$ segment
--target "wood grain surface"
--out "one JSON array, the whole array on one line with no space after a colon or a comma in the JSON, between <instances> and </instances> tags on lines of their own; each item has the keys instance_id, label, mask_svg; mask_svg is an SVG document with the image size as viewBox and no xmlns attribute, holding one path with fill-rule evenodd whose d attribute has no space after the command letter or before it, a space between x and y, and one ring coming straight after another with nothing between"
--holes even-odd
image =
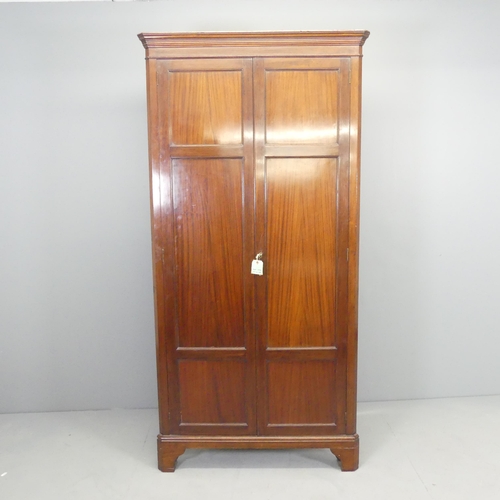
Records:
<instances>
[{"instance_id":1,"label":"wood grain surface","mask_svg":"<svg viewBox=\"0 0 500 500\"><path fill-rule=\"evenodd\" d=\"M294 347L335 346L336 255L336 204L337 162L335 158L320 159L302 158L270 158L266 164L267 206L267 224L268 340L268 345L274 347Z\"/></svg>"},{"instance_id":2,"label":"wood grain surface","mask_svg":"<svg viewBox=\"0 0 500 500\"><path fill-rule=\"evenodd\" d=\"M337 143L338 116L338 79L337 72L332 70L314 71L310 70L290 69L285 70L266 70L266 143L275 144L302 144Z\"/></svg>"},{"instance_id":3,"label":"wood grain surface","mask_svg":"<svg viewBox=\"0 0 500 500\"><path fill-rule=\"evenodd\" d=\"M172 71L170 75L171 143L176 145L203 144L242 144L242 80L241 71Z\"/></svg>"},{"instance_id":4,"label":"wood grain surface","mask_svg":"<svg viewBox=\"0 0 500 500\"><path fill-rule=\"evenodd\" d=\"M244 329L244 279L243 252L243 220L242 163L240 159L174 159L173 164L174 216L175 220L177 278L178 282L177 305L179 346L218 347L245 346Z\"/></svg>"}]
</instances>

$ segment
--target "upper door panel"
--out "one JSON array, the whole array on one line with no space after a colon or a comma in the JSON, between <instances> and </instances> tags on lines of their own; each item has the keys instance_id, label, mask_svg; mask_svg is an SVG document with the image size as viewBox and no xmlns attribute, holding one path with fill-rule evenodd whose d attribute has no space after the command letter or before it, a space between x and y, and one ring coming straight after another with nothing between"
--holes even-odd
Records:
<instances>
[{"instance_id":1,"label":"upper door panel","mask_svg":"<svg viewBox=\"0 0 500 500\"><path fill-rule=\"evenodd\" d=\"M338 140L338 123L339 83L338 68L325 69L314 71L306 69L289 69L285 70L268 63L265 80L266 102L266 121L265 139L267 144L318 144L323 143L336 144Z\"/></svg>"},{"instance_id":2,"label":"upper door panel","mask_svg":"<svg viewBox=\"0 0 500 500\"><path fill-rule=\"evenodd\" d=\"M231 146L240 145L253 139L251 80L251 59L225 59L221 60L199 59L179 60L158 61L158 87L168 91L162 104L165 109L158 110L163 117L162 131L170 146Z\"/></svg>"},{"instance_id":3,"label":"upper door panel","mask_svg":"<svg viewBox=\"0 0 500 500\"><path fill-rule=\"evenodd\" d=\"M171 115L170 142L175 145L214 144L241 144L243 140L242 113L242 72L228 69L216 71L171 71L170 76L170 103Z\"/></svg>"}]
</instances>

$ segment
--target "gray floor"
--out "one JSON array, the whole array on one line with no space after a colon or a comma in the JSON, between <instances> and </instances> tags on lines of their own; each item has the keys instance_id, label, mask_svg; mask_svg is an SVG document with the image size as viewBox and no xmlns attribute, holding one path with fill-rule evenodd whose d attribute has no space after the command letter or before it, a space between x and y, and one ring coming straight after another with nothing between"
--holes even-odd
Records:
<instances>
[{"instance_id":1,"label":"gray floor","mask_svg":"<svg viewBox=\"0 0 500 500\"><path fill-rule=\"evenodd\" d=\"M481 500L500 500L500 396L486 397L373 403L360 404L358 429L361 441L361 463L358 472L341 473L331 452L324 450L270 451L217 451L189 450L179 459L177 471L172 474L160 473L156 468L157 415L155 410L126 410L0 415L0 500L115 499L125 500L172 499L255 499L318 500L323 499L412 500L420 499Z\"/></svg>"}]
</instances>

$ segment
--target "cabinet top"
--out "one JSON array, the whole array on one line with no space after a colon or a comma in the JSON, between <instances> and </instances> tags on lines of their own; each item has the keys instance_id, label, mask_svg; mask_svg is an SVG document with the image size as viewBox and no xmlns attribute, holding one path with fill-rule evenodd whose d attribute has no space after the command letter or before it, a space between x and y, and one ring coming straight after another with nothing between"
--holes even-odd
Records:
<instances>
[{"instance_id":1,"label":"cabinet top","mask_svg":"<svg viewBox=\"0 0 500 500\"><path fill-rule=\"evenodd\" d=\"M202 32L180 33L142 33L138 35L145 48L154 52L147 54L151 57L176 56L180 51L192 52L193 49L208 53L221 50L227 54L247 56L253 54L258 55L286 53L289 48L297 47L308 48L312 56L324 50L330 52L336 48L346 55L360 55L362 46L369 35L369 31L358 30L356 31L294 31L272 32ZM341 50L350 47L351 51Z\"/></svg>"}]
</instances>

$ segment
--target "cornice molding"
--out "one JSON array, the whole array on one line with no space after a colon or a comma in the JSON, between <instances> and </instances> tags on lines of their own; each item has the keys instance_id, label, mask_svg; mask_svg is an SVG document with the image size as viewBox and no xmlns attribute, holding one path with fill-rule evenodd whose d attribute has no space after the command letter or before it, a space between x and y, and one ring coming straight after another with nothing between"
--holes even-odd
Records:
<instances>
[{"instance_id":1,"label":"cornice molding","mask_svg":"<svg viewBox=\"0 0 500 500\"><path fill-rule=\"evenodd\" d=\"M146 49L157 48L175 48L244 47L284 47L296 45L299 39L302 46L318 47L325 46L357 46L362 47L369 35L369 31L315 31L279 32L204 32L182 33L142 33L137 35Z\"/></svg>"}]
</instances>

